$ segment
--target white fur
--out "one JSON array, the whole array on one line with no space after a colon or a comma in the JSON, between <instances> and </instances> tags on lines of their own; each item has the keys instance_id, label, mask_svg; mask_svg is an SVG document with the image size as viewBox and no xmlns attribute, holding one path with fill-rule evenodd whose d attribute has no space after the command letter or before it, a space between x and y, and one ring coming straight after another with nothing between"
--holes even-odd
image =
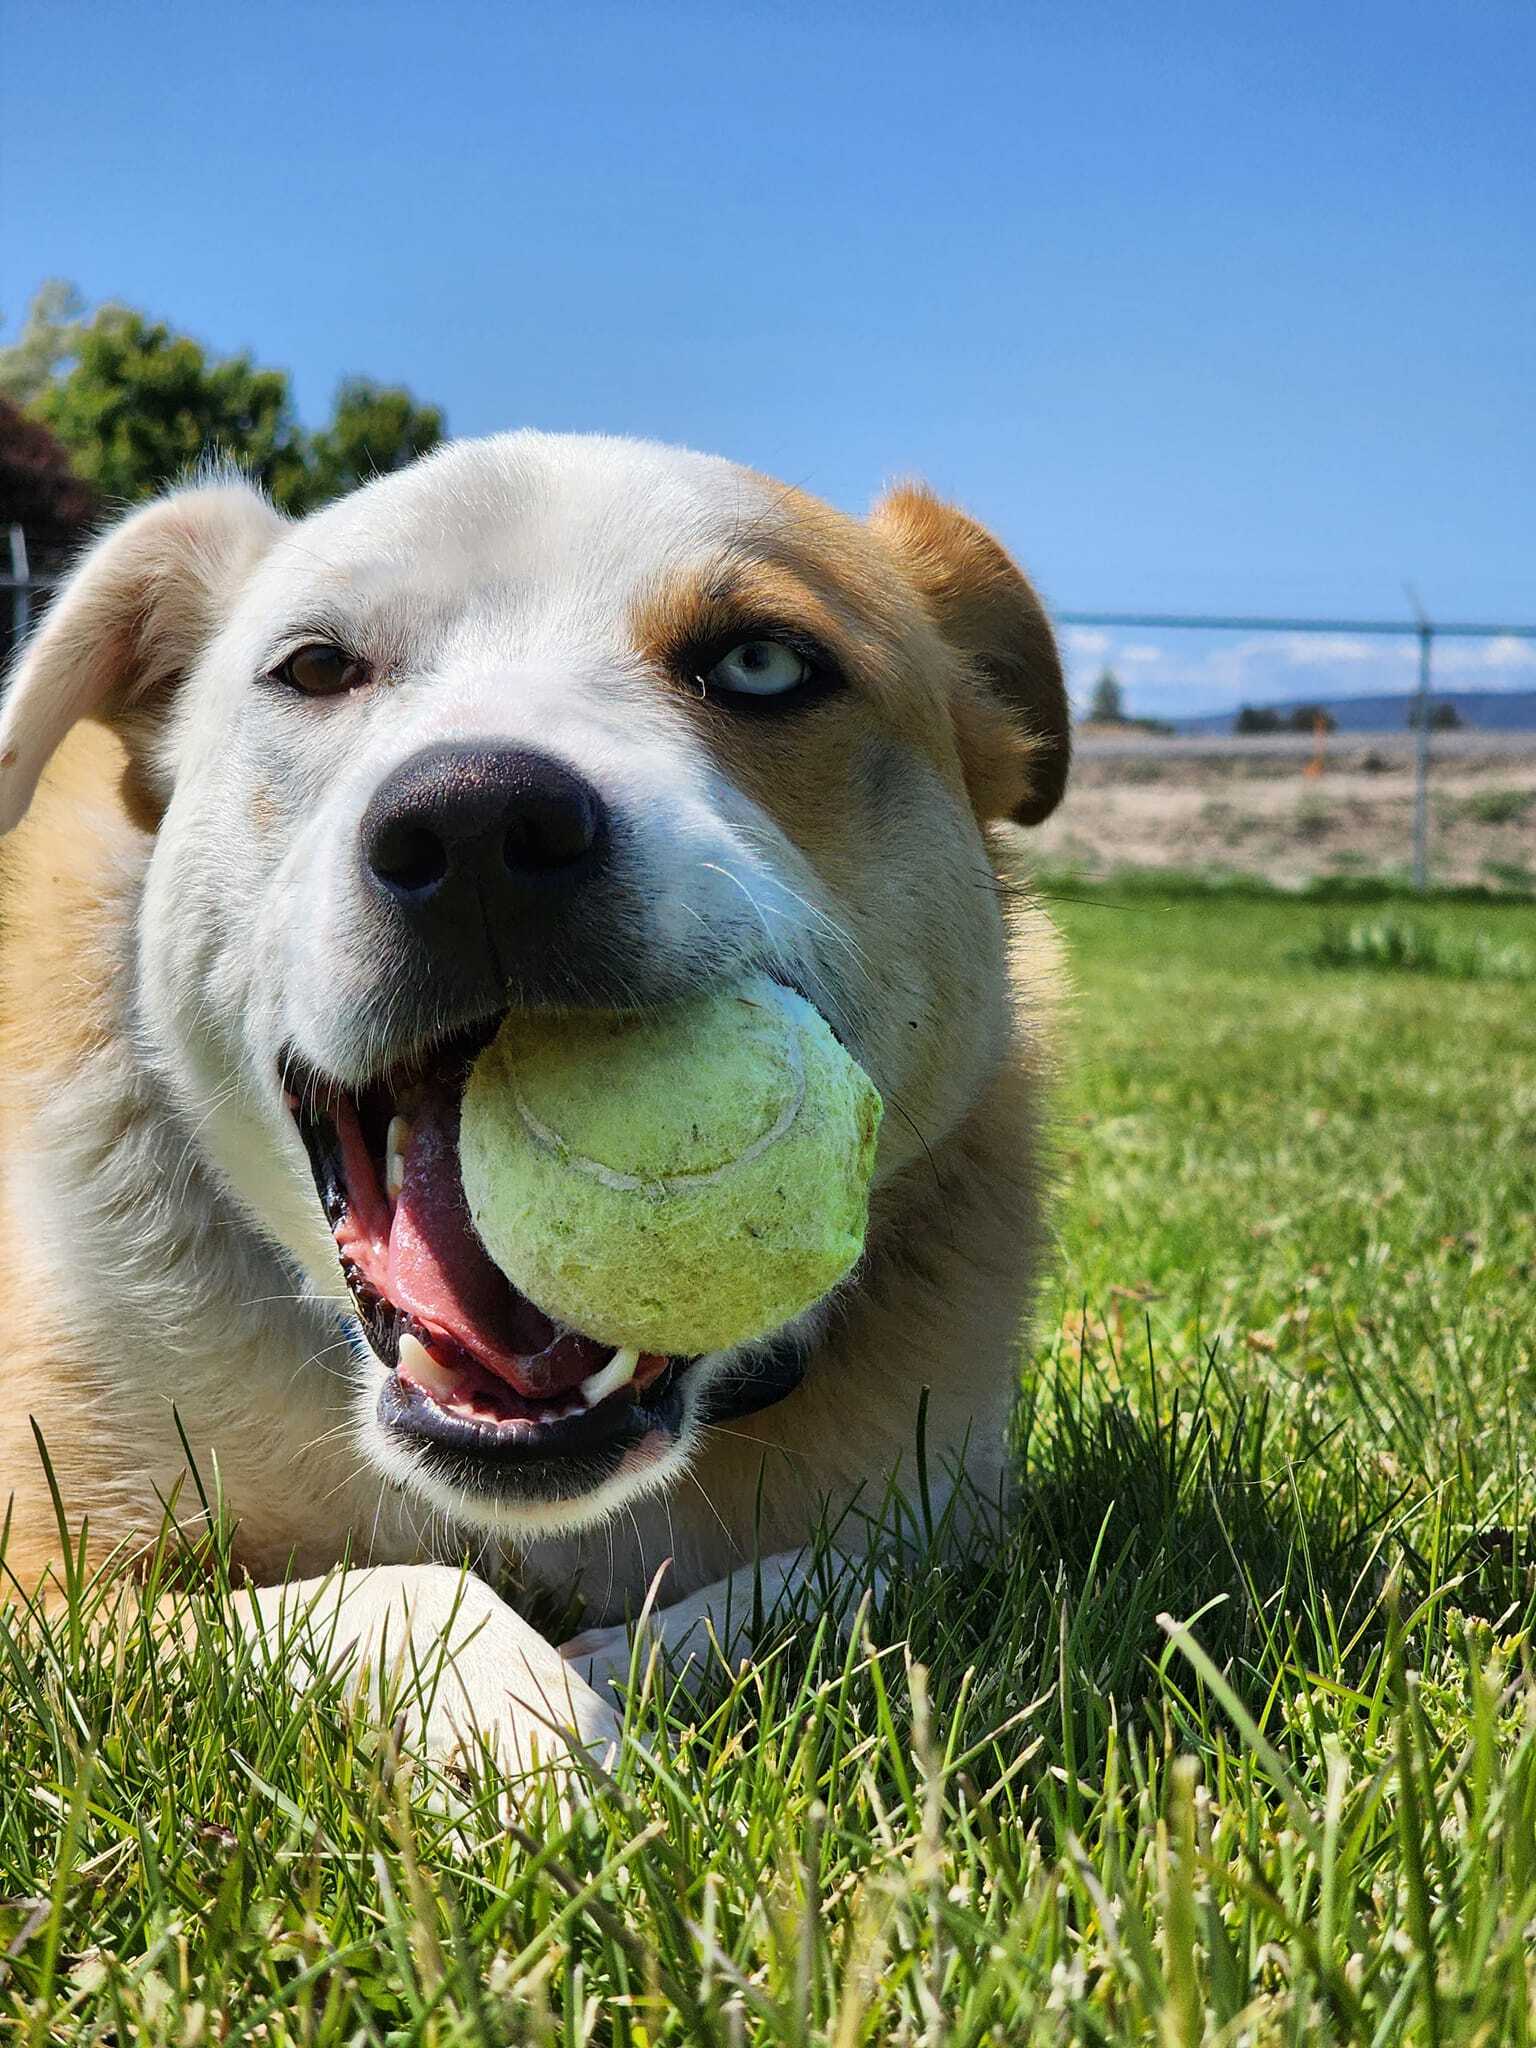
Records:
<instances>
[{"instance_id":1,"label":"white fur","mask_svg":"<svg viewBox=\"0 0 1536 2048\"><path fill-rule=\"evenodd\" d=\"M142 686L181 675L150 769L167 805L154 839L123 847L116 882L125 947L118 1028L133 1058L102 1056L62 1101L41 1102L9 1179L90 1356L125 1361L114 1380L144 1468L170 1488L183 1464L171 1403L246 1527L315 1530L315 1549L269 1560L274 1571L324 1565L342 1529L362 1556L415 1574L350 1581L351 1634L373 1656L385 1615L410 1610L412 1637L427 1642L445 1626L445 1585L418 1561L477 1535L511 1539L603 1600L604 1558L572 1534L650 1500L622 1569L606 1562L610 1606L671 1555L707 1556L707 1503L661 1500L694 1451L698 1398L729 1355L693 1370L685 1438L579 1503L491 1512L424 1477L373 1414L384 1369L355 1338L329 1235L279 1083L280 1048L343 1080L364 1079L389 1026L389 989L360 914L356 844L361 814L381 780L426 744L464 738L540 746L584 774L625 819L639 998L654 1000L739 969L786 968L818 995L887 1095L899 1100L922 1056L926 1138L937 1139L968 1108L1004 1039L1002 1009L960 1018L938 1059L903 1030L874 1033L880 1007L931 1007L999 945L996 904L968 875L985 857L974 825L937 781L915 785L948 834L935 848L955 872L931 915L911 891L929 984L908 997L903 964L862 959L825 884L795 843L721 772L687 716L639 667L628 635L632 607L664 577L745 554L792 516L773 486L728 462L641 443L522 434L453 446L293 526L236 483L183 493L128 520L86 562L19 670L0 720L0 830L18 818L47 756L76 716L133 711L117 630L131 618ZM319 703L291 699L257 680L297 646L342 628L388 678L373 689ZM504 1704L509 1659L549 1676L516 1616L494 1602L483 1650L464 1666L468 1703L522 1753ZM899 1173L924 1141L889 1117L881 1172ZM607 1723L584 1691L567 1718L584 1735ZM143 1359L162 1361L163 1378L145 1385Z\"/></svg>"},{"instance_id":2,"label":"white fur","mask_svg":"<svg viewBox=\"0 0 1536 2048\"><path fill-rule=\"evenodd\" d=\"M523 1773L577 1742L601 1762L611 1761L622 1731L606 1685L603 1695L568 1661L478 1578L442 1565L373 1568L259 1589L239 1597L238 1611L249 1635L265 1655L281 1656L294 1675L331 1668L345 1672L355 1689L373 1688L387 1711L404 1713L411 1736L437 1758L473 1758L483 1744L505 1769Z\"/></svg>"}]
</instances>

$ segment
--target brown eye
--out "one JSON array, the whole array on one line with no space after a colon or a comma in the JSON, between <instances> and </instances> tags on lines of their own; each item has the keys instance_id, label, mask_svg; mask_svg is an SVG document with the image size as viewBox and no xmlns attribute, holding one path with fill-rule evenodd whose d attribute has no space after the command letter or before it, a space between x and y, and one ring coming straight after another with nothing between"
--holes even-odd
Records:
<instances>
[{"instance_id":1,"label":"brown eye","mask_svg":"<svg viewBox=\"0 0 1536 2048\"><path fill-rule=\"evenodd\" d=\"M344 693L362 686L371 680L372 672L368 664L331 643L312 643L297 650L270 672L273 680L309 696L326 696Z\"/></svg>"}]
</instances>

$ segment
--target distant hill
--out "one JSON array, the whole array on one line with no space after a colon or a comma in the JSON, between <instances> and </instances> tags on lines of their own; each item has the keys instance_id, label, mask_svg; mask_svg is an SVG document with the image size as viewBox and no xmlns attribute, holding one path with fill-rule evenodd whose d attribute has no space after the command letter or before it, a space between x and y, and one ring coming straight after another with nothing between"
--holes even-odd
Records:
<instances>
[{"instance_id":1,"label":"distant hill","mask_svg":"<svg viewBox=\"0 0 1536 2048\"><path fill-rule=\"evenodd\" d=\"M1432 702L1453 704L1464 726L1473 731L1536 732L1536 690L1514 691L1435 690ZM1411 693L1322 699L1312 696L1274 702L1263 706L1283 715L1303 704L1323 703L1342 734L1363 734L1405 730ZM1168 721L1179 735L1224 734L1233 730L1235 710Z\"/></svg>"}]
</instances>

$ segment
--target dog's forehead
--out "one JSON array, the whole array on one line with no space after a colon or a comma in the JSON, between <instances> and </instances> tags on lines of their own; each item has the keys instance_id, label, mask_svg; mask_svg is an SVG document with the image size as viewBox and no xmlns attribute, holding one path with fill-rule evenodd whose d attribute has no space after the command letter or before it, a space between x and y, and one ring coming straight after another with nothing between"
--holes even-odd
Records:
<instances>
[{"instance_id":1,"label":"dog's forehead","mask_svg":"<svg viewBox=\"0 0 1536 2048\"><path fill-rule=\"evenodd\" d=\"M758 474L722 459L640 441L521 433L452 445L407 470L377 481L295 527L274 549L249 596L256 609L367 611L376 605L399 617L440 618L468 607L549 615L599 628L623 613L637 592L660 579L751 544L751 536L781 529L795 517L783 492Z\"/></svg>"}]
</instances>

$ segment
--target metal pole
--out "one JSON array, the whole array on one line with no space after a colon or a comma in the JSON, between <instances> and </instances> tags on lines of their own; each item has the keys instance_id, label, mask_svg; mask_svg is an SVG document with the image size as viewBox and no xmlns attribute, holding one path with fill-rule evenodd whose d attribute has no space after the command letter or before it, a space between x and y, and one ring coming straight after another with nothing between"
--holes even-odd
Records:
<instances>
[{"instance_id":1,"label":"metal pole","mask_svg":"<svg viewBox=\"0 0 1536 2048\"><path fill-rule=\"evenodd\" d=\"M20 524L12 523L9 529L9 547L13 593L13 651L19 651L30 625L30 588L28 560L24 534Z\"/></svg>"},{"instance_id":2,"label":"metal pole","mask_svg":"<svg viewBox=\"0 0 1536 2048\"><path fill-rule=\"evenodd\" d=\"M1413 856L1414 887L1422 893L1428 886L1427 836L1428 832L1428 770L1429 766L1432 624L1421 616L1418 628L1419 646L1418 687L1414 710L1416 724Z\"/></svg>"}]
</instances>

